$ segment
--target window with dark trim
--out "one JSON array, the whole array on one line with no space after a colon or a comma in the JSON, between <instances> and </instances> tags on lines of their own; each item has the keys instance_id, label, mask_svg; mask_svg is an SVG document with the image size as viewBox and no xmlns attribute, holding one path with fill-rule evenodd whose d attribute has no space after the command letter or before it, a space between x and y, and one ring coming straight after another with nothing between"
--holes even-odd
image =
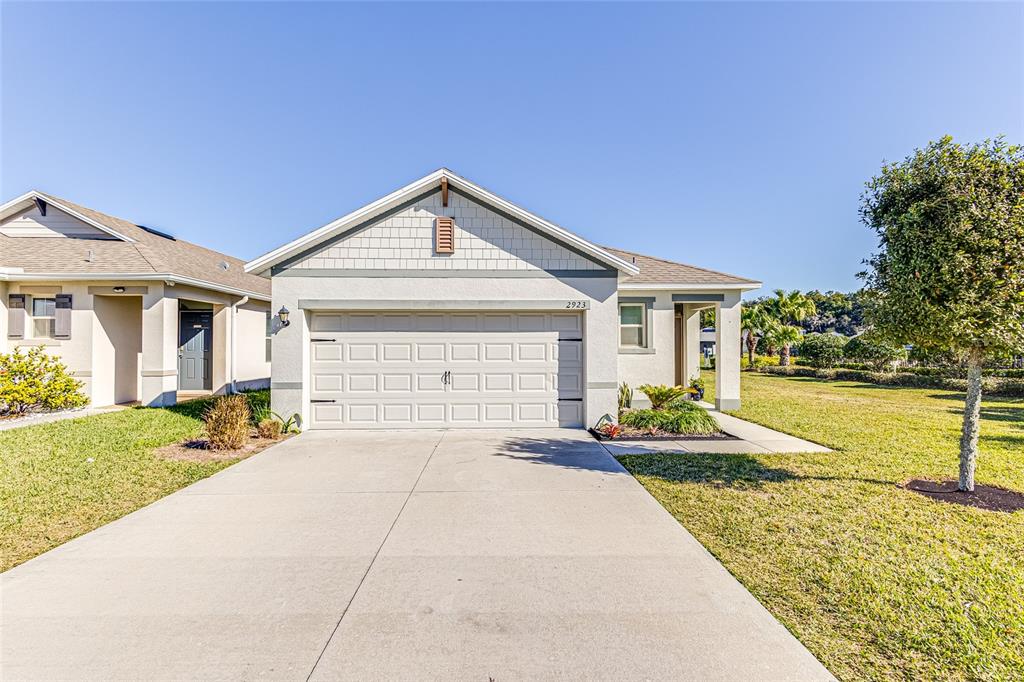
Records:
<instances>
[{"instance_id":1,"label":"window with dark trim","mask_svg":"<svg viewBox=\"0 0 1024 682\"><path fill-rule=\"evenodd\" d=\"M647 306L643 303L633 303L619 303L619 327L620 339L619 344L621 348L649 348L649 333L647 321Z\"/></svg>"},{"instance_id":2,"label":"window with dark trim","mask_svg":"<svg viewBox=\"0 0 1024 682\"><path fill-rule=\"evenodd\" d=\"M32 297L31 316L33 323L33 338L54 338L55 334L56 314L56 300L53 298L48 298Z\"/></svg>"}]
</instances>

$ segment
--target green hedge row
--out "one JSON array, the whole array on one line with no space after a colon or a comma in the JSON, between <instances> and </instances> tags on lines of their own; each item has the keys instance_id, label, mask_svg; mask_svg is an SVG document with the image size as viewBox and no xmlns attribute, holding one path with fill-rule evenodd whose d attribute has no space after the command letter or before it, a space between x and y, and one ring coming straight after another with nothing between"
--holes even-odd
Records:
<instances>
[{"instance_id":1,"label":"green hedge row","mask_svg":"<svg viewBox=\"0 0 1024 682\"><path fill-rule=\"evenodd\" d=\"M963 378L925 374L904 371L892 372L882 372L847 368L819 369L803 366L769 366L751 370L774 375L798 377L808 377L836 381L855 381L879 385L924 388L962 392L966 391L967 380ZM983 394L1011 397L1024 397L1024 380L1016 377L1007 377L985 376L983 380Z\"/></svg>"}]
</instances>

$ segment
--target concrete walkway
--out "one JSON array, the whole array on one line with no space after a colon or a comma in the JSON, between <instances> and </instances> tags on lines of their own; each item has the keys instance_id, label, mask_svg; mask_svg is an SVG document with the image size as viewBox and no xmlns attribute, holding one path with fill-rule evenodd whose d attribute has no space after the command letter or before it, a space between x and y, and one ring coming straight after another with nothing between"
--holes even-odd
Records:
<instances>
[{"instance_id":1,"label":"concrete walkway","mask_svg":"<svg viewBox=\"0 0 1024 682\"><path fill-rule=\"evenodd\" d=\"M637 454L653 454L665 452L679 452L729 454L788 453L831 452L827 447L805 440L719 412L709 403L699 403L716 419L724 432L739 440L688 440L684 438L673 441L620 441L603 443L607 451L614 455Z\"/></svg>"},{"instance_id":2,"label":"concrete walkway","mask_svg":"<svg viewBox=\"0 0 1024 682\"><path fill-rule=\"evenodd\" d=\"M0 575L0 677L4 679L467 679L471 680L578 679L825 680L830 674L589 435L576 431L306 433Z\"/></svg>"}]
</instances>

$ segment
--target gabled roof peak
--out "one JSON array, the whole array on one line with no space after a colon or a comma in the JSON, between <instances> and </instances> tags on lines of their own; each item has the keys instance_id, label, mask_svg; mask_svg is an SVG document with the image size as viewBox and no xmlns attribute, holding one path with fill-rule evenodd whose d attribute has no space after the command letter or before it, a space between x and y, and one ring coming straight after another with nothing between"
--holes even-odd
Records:
<instances>
[{"instance_id":1,"label":"gabled roof peak","mask_svg":"<svg viewBox=\"0 0 1024 682\"><path fill-rule=\"evenodd\" d=\"M278 248L273 250L246 264L246 272L267 274L271 268L296 255L323 243L347 230L373 219L407 200L440 187L443 177L451 188L470 198L495 207L517 220L554 239L562 242L598 261L627 274L638 274L639 268L595 244L502 198L443 166L429 174L387 195Z\"/></svg>"}]
</instances>

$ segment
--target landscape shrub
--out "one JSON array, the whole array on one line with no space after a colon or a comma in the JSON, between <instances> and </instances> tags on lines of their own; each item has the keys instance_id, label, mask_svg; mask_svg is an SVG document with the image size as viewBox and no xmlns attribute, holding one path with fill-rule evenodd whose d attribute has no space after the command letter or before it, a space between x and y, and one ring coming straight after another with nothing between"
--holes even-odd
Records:
<instances>
[{"instance_id":1,"label":"landscape shrub","mask_svg":"<svg viewBox=\"0 0 1024 682\"><path fill-rule=\"evenodd\" d=\"M904 347L874 338L869 332L849 339L846 343L842 353L846 359L864 363L876 370L891 369L898 363L907 360L907 352Z\"/></svg>"},{"instance_id":2,"label":"landscape shrub","mask_svg":"<svg viewBox=\"0 0 1024 682\"><path fill-rule=\"evenodd\" d=\"M639 386L638 390L645 394L651 402L652 409L657 410L662 409L692 393L692 390L681 386L668 386L662 385L656 386L645 384Z\"/></svg>"},{"instance_id":3,"label":"landscape shrub","mask_svg":"<svg viewBox=\"0 0 1024 682\"><path fill-rule=\"evenodd\" d=\"M211 449L232 450L242 447L248 438L250 427L251 412L247 398L242 394L237 394L217 398L207 411L205 417L206 431Z\"/></svg>"},{"instance_id":4,"label":"landscape shrub","mask_svg":"<svg viewBox=\"0 0 1024 682\"><path fill-rule=\"evenodd\" d=\"M26 352L16 349L8 354L0 354L0 414L21 414L31 410L55 410L82 407L88 403L88 399L81 391L83 384L69 374L65 365L57 358L48 354L43 347L33 347Z\"/></svg>"},{"instance_id":5,"label":"landscape shrub","mask_svg":"<svg viewBox=\"0 0 1024 682\"><path fill-rule=\"evenodd\" d=\"M847 343L846 337L828 333L812 333L804 335L799 346L799 357L801 361L811 366L821 368L829 368L838 366L843 358L843 350Z\"/></svg>"},{"instance_id":6,"label":"landscape shrub","mask_svg":"<svg viewBox=\"0 0 1024 682\"><path fill-rule=\"evenodd\" d=\"M915 388L925 388L961 392L966 391L967 380L963 378L904 372L882 372L858 369L838 368L822 369L798 366L766 367L756 371L780 376L807 377L837 381L854 381L879 385ZM998 377L988 376L983 379L984 394L1006 397L1024 397L1024 380L1012 377Z\"/></svg>"},{"instance_id":7,"label":"landscape shrub","mask_svg":"<svg viewBox=\"0 0 1024 682\"><path fill-rule=\"evenodd\" d=\"M692 403L683 402L669 409L634 409L625 411L620 417L620 424L626 426L642 430L652 430L656 429L672 433L695 435L700 434L711 434L721 432L717 422L707 411Z\"/></svg>"},{"instance_id":8,"label":"landscape shrub","mask_svg":"<svg viewBox=\"0 0 1024 682\"><path fill-rule=\"evenodd\" d=\"M267 439L277 439L282 433L283 424L280 420L273 418L265 418L260 420L257 426L257 431L260 438Z\"/></svg>"},{"instance_id":9,"label":"landscape shrub","mask_svg":"<svg viewBox=\"0 0 1024 682\"><path fill-rule=\"evenodd\" d=\"M747 357L743 356L741 359L741 369L758 369L771 366L778 366L780 360L777 355L755 355L753 365L751 365Z\"/></svg>"}]
</instances>

